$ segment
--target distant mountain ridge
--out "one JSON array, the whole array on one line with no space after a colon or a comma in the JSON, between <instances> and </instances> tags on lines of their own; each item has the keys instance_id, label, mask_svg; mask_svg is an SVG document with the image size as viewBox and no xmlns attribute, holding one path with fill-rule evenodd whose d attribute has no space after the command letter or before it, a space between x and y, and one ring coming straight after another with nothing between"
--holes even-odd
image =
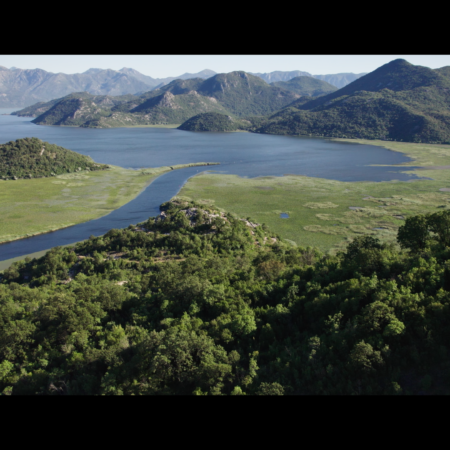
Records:
<instances>
[{"instance_id":1,"label":"distant mountain ridge","mask_svg":"<svg viewBox=\"0 0 450 450\"><path fill-rule=\"evenodd\" d=\"M268 73L257 73L247 72L259 77L265 81L270 84L271 83L283 81L288 81L296 77L302 76L306 76L313 77L310 73L302 71L297 70L293 71L276 71Z\"/></svg>"},{"instance_id":2,"label":"distant mountain ridge","mask_svg":"<svg viewBox=\"0 0 450 450\"><path fill-rule=\"evenodd\" d=\"M366 75L366 73L355 74L353 73L342 73L326 75L313 75L308 72L298 71L276 71L269 73L252 73L253 75L258 76L267 82L272 84L277 82L288 81L294 78L301 76L305 76L315 78L326 82L338 88L341 88L354 81L362 76Z\"/></svg>"},{"instance_id":3,"label":"distant mountain ridge","mask_svg":"<svg viewBox=\"0 0 450 450\"><path fill-rule=\"evenodd\" d=\"M304 76L300 76L292 79L288 81L284 81L274 82L270 85L290 90L302 96L308 96L315 97L327 94L336 91L338 88L324 81L316 79L312 77Z\"/></svg>"},{"instance_id":4,"label":"distant mountain ridge","mask_svg":"<svg viewBox=\"0 0 450 450\"><path fill-rule=\"evenodd\" d=\"M337 73L339 74L321 75L313 75L313 77L320 80L325 81L332 85L336 86L338 88L342 88L356 80L361 77L368 73L361 73L357 74L351 73Z\"/></svg>"},{"instance_id":5,"label":"distant mountain ridge","mask_svg":"<svg viewBox=\"0 0 450 450\"><path fill-rule=\"evenodd\" d=\"M72 74L54 73L39 69L33 69L7 68L0 65L0 107L24 107L32 105L38 102L45 102L68 95L74 92L88 92L94 95L112 95L141 94L150 90L160 88L175 80L186 80L195 78L208 79L218 74L208 68L197 73L185 73L177 77L155 78L143 74L134 69L125 67L119 70L91 68L82 73ZM295 71L277 71L266 73L249 74L257 76L268 83L287 81L299 76L306 76L319 79L340 88L364 74L311 75L307 72L297 70Z\"/></svg>"},{"instance_id":6,"label":"distant mountain ridge","mask_svg":"<svg viewBox=\"0 0 450 450\"><path fill-rule=\"evenodd\" d=\"M243 117L250 116L267 116L300 98L299 94L286 89L270 85L258 77L239 71L226 74L218 74L205 80L197 78L183 80L177 79L162 87L140 95L106 96L97 96L84 92L79 92L45 103L41 102L13 113L20 116L35 116L34 123L44 125L57 125L91 127L108 127L165 124L181 124L193 116L204 113L217 113L229 116Z\"/></svg>"},{"instance_id":7,"label":"distant mountain ridge","mask_svg":"<svg viewBox=\"0 0 450 450\"><path fill-rule=\"evenodd\" d=\"M97 96L84 92L79 92L45 103L41 102L17 112L15 114L37 116L33 122L39 124L90 127L109 127L164 124L182 124L181 129L204 131L229 131L240 129L262 133L326 137L401 140L405 141L450 144L450 67L444 67L436 70L420 66L415 66L400 58L384 65L338 90L321 80L305 76L296 77L286 82L276 82L269 84L259 77L242 71L214 75L205 80L201 78L177 79L157 89L149 90L139 95ZM103 72L92 69L91 73L99 75ZM329 93L319 90L323 88L329 89Z\"/></svg>"},{"instance_id":8,"label":"distant mountain ridge","mask_svg":"<svg viewBox=\"0 0 450 450\"><path fill-rule=\"evenodd\" d=\"M0 107L24 107L32 105L38 102L45 102L68 95L74 92L81 92L86 91L94 95L113 95L111 96L142 93L166 84L175 79L185 79L201 77L206 78L216 73L210 70L204 70L197 74L186 73L178 77L154 78L144 75L133 69L123 68L118 71L107 69L100 69L92 68L80 74L51 73L41 69L9 69L0 65Z\"/></svg>"}]
</instances>

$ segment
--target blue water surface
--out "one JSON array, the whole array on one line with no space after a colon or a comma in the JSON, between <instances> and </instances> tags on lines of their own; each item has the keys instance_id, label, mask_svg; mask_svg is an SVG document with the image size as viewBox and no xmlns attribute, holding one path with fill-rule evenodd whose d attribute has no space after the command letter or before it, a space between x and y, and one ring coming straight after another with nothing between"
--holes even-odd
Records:
<instances>
[{"instance_id":1,"label":"blue water surface","mask_svg":"<svg viewBox=\"0 0 450 450\"><path fill-rule=\"evenodd\" d=\"M411 159L400 153L375 146L335 142L326 139L239 133L194 133L175 129L151 128L88 129L71 127L41 126L31 123L32 119L0 114L0 143L27 137L37 137L44 140L92 157L94 161L134 169L200 162L220 162L220 166L214 167L214 171L247 177L278 176L293 174L332 179L342 181L388 181L392 180L411 181L420 178L400 172L402 168L390 166L407 162ZM188 178L203 171L202 166L177 170L164 174L151 183L139 196L124 206L102 218L53 232L0 245L0 261L47 249L55 246L68 244L86 239L91 235L98 236L113 228L122 228L145 220L159 213L159 205L176 195Z\"/></svg>"}]
</instances>

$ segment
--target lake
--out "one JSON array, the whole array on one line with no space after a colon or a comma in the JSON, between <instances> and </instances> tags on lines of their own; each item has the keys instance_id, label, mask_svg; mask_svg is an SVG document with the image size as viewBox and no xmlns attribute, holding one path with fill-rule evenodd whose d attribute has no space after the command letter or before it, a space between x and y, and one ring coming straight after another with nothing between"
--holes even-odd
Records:
<instances>
[{"instance_id":1,"label":"lake","mask_svg":"<svg viewBox=\"0 0 450 450\"><path fill-rule=\"evenodd\" d=\"M401 168L389 166L403 163L412 160L403 154L375 146L334 142L325 139L267 135L240 132L236 133L195 133L175 129L145 128L91 129L36 125L31 123L32 118L23 118L15 116L0 115L0 143L27 137L36 137L91 157L97 162L134 169L200 162L221 162L220 166L215 166L213 172L232 174L248 177L269 176L279 176L294 174L345 181L411 181L419 178L414 175L408 175L400 172ZM205 170L201 166L169 172L156 179L135 199L117 210L101 218L50 233L0 245L0 261L87 239L91 235L100 236L112 228L122 228L145 220L159 213L159 205L175 195L188 178ZM0 114L9 113L14 109L0 110ZM408 171L415 168L408 166Z\"/></svg>"}]
</instances>

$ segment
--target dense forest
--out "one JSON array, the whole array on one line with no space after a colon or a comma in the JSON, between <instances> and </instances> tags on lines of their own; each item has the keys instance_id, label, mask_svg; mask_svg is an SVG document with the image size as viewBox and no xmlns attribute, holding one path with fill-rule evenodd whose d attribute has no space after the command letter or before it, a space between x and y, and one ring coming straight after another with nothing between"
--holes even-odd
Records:
<instances>
[{"instance_id":1,"label":"dense forest","mask_svg":"<svg viewBox=\"0 0 450 450\"><path fill-rule=\"evenodd\" d=\"M0 145L0 179L7 180L14 180L22 178L39 178L59 175L64 173L81 171L82 170L89 170L93 171L106 169L110 166L103 164L97 164L89 157L33 137L20 139Z\"/></svg>"},{"instance_id":2,"label":"dense forest","mask_svg":"<svg viewBox=\"0 0 450 450\"><path fill-rule=\"evenodd\" d=\"M301 98L271 116L264 125L255 131L263 133L320 136L326 137L380 139L414 142L439 143L446 144L450 143L450 79L447 68L433 69L413 65L404 60L394 60L344 87L334 92L306 102Z\"/></svg>"},{"instance_id":3,"label":"dense forest","mask_svg":"<svg viewBox=\"0 0 450 450\"><path fill-rule=\"evenodd\" d=\"M17 262L3 273L0 283L0 391L4 394L180 394L212 395L355 394L449 394L450 360L450 212L408 217L398 233L398 245L384 245L371 236L361 237L350 243L346 251L330 257L311 248L290 247L263 225L208 207L177 199L162 205L160 216L122 230L113 229L100 238L93 237L72 247L54 248L42 258Z\"/></svg>"},{"instance_id":4,"label":"dense forest","mask_svg":"<svg viewBox=\"0 0 450 450\"><path fill-rule=\"evenodd\" d=\"M200 131L223 132L230 132L240 130L247 130L253 125L249 120L241 119L237 119L225 114L215 113L203 113L192 117L179 126L178 129L189 131Z\"/></svg>"}]
</instances>

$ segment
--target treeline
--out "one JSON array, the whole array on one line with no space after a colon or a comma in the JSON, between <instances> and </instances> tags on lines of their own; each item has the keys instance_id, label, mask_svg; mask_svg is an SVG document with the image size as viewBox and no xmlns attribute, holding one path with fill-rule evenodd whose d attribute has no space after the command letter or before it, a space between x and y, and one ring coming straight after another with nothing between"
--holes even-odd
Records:
<instances>
[{"instance_id":1,"label":"treeline","mask_svg":"<svg viewBox=\"0 0 450 450\"><path fill-rule=\"evenodd\" d=\"M89 157L50 143L42 141L37 138L23 138L0 145L0 178L4 180L11 180L23 178L36 178L53 176L71 172L75 172L83 170L102 170L108 168L108 165L101 164L97 164Z\"/></svg>"},{"instance_id":2,"label":"treeline","mask_svg":"<svg viewBox=\"0 0 450 450\"><path fill-rule=\"evenodd\" d=\"M111 230L102 237L92 238L71 248L54 248L42 258L18 262L4 272L0 285L0 392L7 394L227 394L235 395L330 394L392 394L449 393L450 359L450 283L449 212L407 218L398 235L399 246L383 244L368 235L354 240L346 251L332 257L312 249L287 246L267 228L197 204L177 201L163 204L161 217L121 230Z\"/></svg>"}]
</instances>

